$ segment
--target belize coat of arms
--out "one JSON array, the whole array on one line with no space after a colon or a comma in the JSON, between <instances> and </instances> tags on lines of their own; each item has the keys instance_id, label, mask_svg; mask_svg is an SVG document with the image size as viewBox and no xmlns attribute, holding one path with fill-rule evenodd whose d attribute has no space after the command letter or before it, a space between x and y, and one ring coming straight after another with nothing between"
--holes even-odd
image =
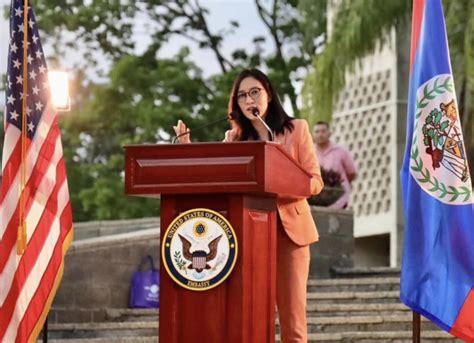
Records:
<instances>
[{"instance_id":1,"label":"belize coat of arms","mask_svg":"<svg viewBox=\"0 0 474 343\"><path fill-rule=\"evenodd\" d=\"M226 218L219 213L209 209L198 208L184 212L174 219L168 227L162 240L162 256L163 264L171 278L179 285L190 290L201 291L207 290L215 287L222 283L230 274L236 263L238 248L234 230Z\"/></svg>"},{"instance_id":2,"label":"belize coat of arms","mask_svg":"<svg viewBox=\"0 0 474 343\"><path fill-rule=\"evenodd\" d=\"M463 204L470 201L471 191L470 176L459 118L452 77L449 73L436 76L420 87L417 92L415 119L410 164L410 171L423 190L443 202L451 204Z\"/></svg>"}]
</instances>

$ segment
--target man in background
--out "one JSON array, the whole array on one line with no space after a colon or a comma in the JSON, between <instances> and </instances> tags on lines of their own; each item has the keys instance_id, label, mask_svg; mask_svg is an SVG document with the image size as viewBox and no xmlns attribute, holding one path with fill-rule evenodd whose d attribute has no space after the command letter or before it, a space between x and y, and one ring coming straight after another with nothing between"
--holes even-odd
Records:
<instances>
[{"instance_id":1,"label":"man in background","mask_svg":"<svg viewBox=\"0 0 474 343\"><path fill-rule=\"evenodd\" d=\"M318 121L314 127L313 133L314 133L315 148L318 160L322 169L335 172L339 174L342 180L341 185L344 190L344 194L335 202L327 207L337 209L342 209L347 207L349 201L351 189L351 182L356 178L357 172L353 158L350 152L345 148L330 141L331 133L330 127L328 123L323 121Z\"/></svg>"}]
</instances>

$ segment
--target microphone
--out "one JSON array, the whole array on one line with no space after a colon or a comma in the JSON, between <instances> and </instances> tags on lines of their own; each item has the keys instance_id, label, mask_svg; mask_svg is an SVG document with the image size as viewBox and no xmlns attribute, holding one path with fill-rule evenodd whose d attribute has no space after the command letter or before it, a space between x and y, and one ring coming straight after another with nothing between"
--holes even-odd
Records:
<instances>
[{"instance_id":1,"label":"microphone","mask_svg":"<svg viewBox=\"0 0 474 343\"><path fill-rule=\"evenodd\" d=\"M228 120L233 120L237 117L236 116L235 112L230 112L226 117L220 118L211 122L207 123L206 124L191 130L192 129L189 129L185 132L175 136L174 137L172 141L172 144L174 144L178 138L189 134L192 132L200 130L221 122Z\"/></svg>"},{"instance_id":2,"label":"microphone","mask_svg":"<svg viewBox=\"0 0 474 343\"><path fill-rule=\"evenodd\" d=\"M274 138L273 133L271 129L263 119L261 118L260 113L260 112L257 107L253 107L252 110L251 109L253 115L258 118L265 127L269 133L271 138L270 141L274 141Z\"/></svg>"}]
</instances>

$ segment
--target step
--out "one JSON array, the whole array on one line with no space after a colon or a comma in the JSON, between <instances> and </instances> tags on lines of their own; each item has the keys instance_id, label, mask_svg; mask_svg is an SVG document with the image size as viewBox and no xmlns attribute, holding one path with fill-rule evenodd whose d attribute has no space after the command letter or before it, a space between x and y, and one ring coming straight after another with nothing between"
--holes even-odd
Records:
<instances>
[{"instance_id":1,"label":"step","mask_svg":"<svg viewBox=\"0 0 474 343\"><path fill-rule=\"evenodd\" d=\"M81 339L104 338L114 339L118 337L122 338L133 337L156 336L158 332L158 320L152 321L115 322L89 323L75 323L49 324L48 329L49 336L53 339L81 338Z\"/></svg>"},{"instance_id":2,"label":"step","mask_svg":"<svg viewBox=\"0 0 474 343\"><path fill-rule=\"evenodd\" d=\"M134 337L112 338L73 338L69 339L65 338L59 339L48 339L48 343L158 343L158 336L150 336L148 337ZM42 339L38 339L36 343L42 343Z\"/></svg>"},{"instance_id":3,"label":"step","mask_svg":"<svg viewBox=\"0 0 474 343\"><path fill-rule=\"evenodd\" d=\"M397 315L411 313L409 308L400 303L374 304L363 304L309 304L307 307L307 313L308 317L323 316L329 317L334 316L370 315L379 315L390 314ZM119 321L144 321L157 320L159 316L159 311L156 309L134 309L125 308L121 309L106 309L106 318L112 322Z\"/></svg>"},{"instance_id":4,"label":"step","mask_svg":"<svg viewBox=\"0 0 474 343\"><path fill-rule=\"evenodd\" d=\"M412 330L412 314L402 314L400 315L372 315L350 316L328 317L310 317L307 319L308 333L330 333L353 332L379 332L402 331L408 331ZM421 330L426 331L440 331L441 329L428 320L422 317L421 326ZM279 323L277 319L276 324L276 332L279 333Z\"/></svg>"},{"instance_id":5,"label":"step","mask_svg":"<svg viewBox=\"0 0 474 343\"><path fill-rule=\"evenodd\" d=\"M308 343L336 342L335 341L341 342L378 343L382 342L387 343L412 343L412 331L366 332L354 332L308 334ZM75 339L48 339L48 343L159 343L158 336L151 336L149 337L111 338L97 338ZM421 331L421 338L423 343L457 342L461 343L463 341L455 339L447 333L440 331ZM276 343L280 342L280 336L276 335Z\"/></svg>"},{"instance_id":6,"label":"step","mask_svg":"<svg viewBox=\"0 0 474 343\"><path fill-rule=\"evenodd\" d=\"M137 309L124 308L120 309L105 309L106 319L112 321L139 321L158 320L159 314L159 309Z\"/></svg>"},{"instance_id":7,"label":"step","mask_svg":"<svg viewBox=\"0 0 474 343\"><path fill-rule=\"evenodd\" d=\"M411 314L406 314L402 315L372 315L350 316L326 317L308 317L308 333L323 333L360 332L376 332L407 331L412 329L412 318ZM50 324L49 329L50 336L53 338L84 338L107 337L111 338L116 337L149 336L154 336L158 331L159 324L157 319L152 321L134 322L79 323L57 324ZM440 330L435 325L422 317L422 330L427 331L433 331ZM277 333L279 332L279 320L277 319L275 324Z\"/></svg>"},{"instance_id":8,"label":"step","mask_svg":"<svg viewBox=\"0 0 474 343\"><path fill-rule=\"evenodd\" d=\"M372 277L379 277L382 275L389 277L399 277L401 270L399 267L346 267L331 267L331 274L336 278L358 278L365 277L363 278Z\"/></svg>"},{"instance_id":9,"label":"step","mask_svg":"<svg viewBox=\"0 0 474 343\"><path fill-rule=\"evenodd\" d=\"M373 314L377 311L377 314L396 314L393 312L406 312L411 310L403 304L399 303L379 303L365 304L308 304L307 309L308 316L320 315L327 316L343 316L352 315L352 313L358 313L359 315L366 314Z\"/></svg>"},{"instance_id":10,"label":"step","mask_svg":"<svg viewBox=\"0 0 474 343\"><path fill-rule=\"evenodd\" d=\"M395 291L400 289L400 277L374 277L372 278L362 278L328 279L312 279L308 280L308 292L319 292L350 291Z\"/></svg>"},{"instance_id":11,"label":"step","mask_svg":"<svg viewBox=\"0 0 474 343\"><path fill-rule=\"evenodd\" d=\"M312 292L307 294L308 305L314 302L317 304L338 303L348 303L352 304L357 303L365 303L365 304L377 302L378 303L392 303L396 302L399 303L400 301L399 297L400 295L399 291L381 291L377 292Z\"/></svg>"},{"instance_id":12,"label":"step","mask_svg":"<svg viewBox=\"0 0 474 343\"><path fill-rule=\"evenodd\" d=\"M365 314L369 315L400 314L405 314L412 310L399 302L387 303L344 303L340 304L334 303L320 303L318 299L318 304L310 303L307 306L307 313L308 317L321 316L345 316L355 314L361 315ZM106 318L111 321L138 321L157 320L160 312L156 309L131 309L125 308L123 309L106 309ZM316 293L315 298L320 297ZM308 295L312 297L314 295Z\"/></svg>"},{"instance_id":13,"label":"step","mask_svg":"<svg viewBox=\"0 0 474 343\"><path fill-rule=\"evenodd\" d=\"M379 332L384 331L388 332L393 331L408 331L412 329L412 314L403 314L401 315L366 315L350 316L328 317L310 317L307 319L308 329L308 333L330 333L351 332L355 331L360 332ZM426 319L422 317L421 328L423 330L432 331L441 330L437 326Z\"/></svg>"},{"instance_id":14,"label":"step","mask_svg":"<svg viewBox=\"0 0 474 343\"><path fill-rule=\"evenodd\" d=\"M363 332L353 331L352 332L328 333L308 334L308 342L332 342L336 341L341 342L353 342L376 343L384 342L385 343L391 342L402 343L412 343L412 331L398 331L376 332ZM428 342L430 343L435 342L463 342L455 339L450 335L442 331L421 331L421 340L423 343ZM278 335L276 340L279 340Z\"/></svg>"}]
</instances>

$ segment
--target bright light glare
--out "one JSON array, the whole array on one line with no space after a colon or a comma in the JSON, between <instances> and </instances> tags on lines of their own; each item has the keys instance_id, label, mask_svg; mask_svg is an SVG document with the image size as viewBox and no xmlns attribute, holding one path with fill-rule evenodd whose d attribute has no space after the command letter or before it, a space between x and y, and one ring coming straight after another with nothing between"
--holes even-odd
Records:
<instances>
[{"instance_id":1,"label":"bright light glare","mask_svg":"<svg viewBox=\"0 0 474 343\"><path fill-rule=\"evenodd\" d=\"M51 71L48 73L51 95L53 104L58 111L69 111L70 109L69 87L68 80L68 73L63 71Z\"/></svg>"}]
</instances>

